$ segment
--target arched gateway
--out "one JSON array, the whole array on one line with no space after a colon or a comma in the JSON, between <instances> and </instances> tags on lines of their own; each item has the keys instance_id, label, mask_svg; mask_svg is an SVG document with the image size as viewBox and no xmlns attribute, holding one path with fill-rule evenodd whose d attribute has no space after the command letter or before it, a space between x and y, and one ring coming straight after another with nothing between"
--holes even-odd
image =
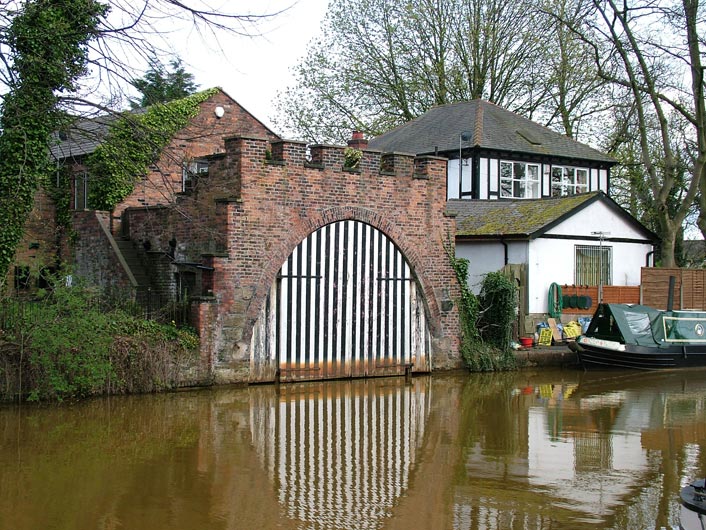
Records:
<instances>
[{"instance_id":1,"label":"arched gateway","mask_svg":"<svg viewBox=\"0 0 706 530\"><path fill-rule=\"evenodd\" d=\"M270 380L276 378L285 381L402 374L408 371L431 371L430 339L425 305L409 263L394 242L373 226L356 220L345 220L326 225L307 236L283 263L266 299L253 331L251 347L251 380Z\"/></svg>"}]
</instances>

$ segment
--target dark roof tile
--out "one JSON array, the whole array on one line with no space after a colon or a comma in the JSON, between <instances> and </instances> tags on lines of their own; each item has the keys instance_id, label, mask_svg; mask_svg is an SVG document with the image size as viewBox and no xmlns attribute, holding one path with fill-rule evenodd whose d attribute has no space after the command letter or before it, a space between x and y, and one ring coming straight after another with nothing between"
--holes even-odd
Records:
<instances>
[{"instance_id":1,"label":"dark roof tile","mask_svg":"<svg viewBox=\"0 0 706 530\"><path fill-rule=\"evenodd\" d=\"M467 132L472 135L472 140L463 143L463 147L473 147L505 151L530 155L542 155L600 162L611 164L617 163L614 159L591 147L484 100L474 100L433 107L421 116L369 141L369 148L390 152L406 152L418 154L426 154L445 153L453 155L459 151L459 140L462 133Z\"/></svg>"}]
</instances>

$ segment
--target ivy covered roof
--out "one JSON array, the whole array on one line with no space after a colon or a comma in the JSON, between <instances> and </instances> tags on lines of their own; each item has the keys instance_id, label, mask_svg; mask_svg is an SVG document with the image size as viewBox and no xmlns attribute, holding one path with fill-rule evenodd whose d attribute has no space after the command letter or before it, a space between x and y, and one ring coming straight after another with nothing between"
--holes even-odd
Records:
<instances>
[{"instance_id":1,"label":"ivy covered roof","mask_svg":"<svg viewBox=\"0 0 706 530\"><path fill-rule=\"evenodd\" d=\"M538 237L566 219L594 202L599 201L623 216L628 223L634 226L644 233L647 239L655 239L654 235L606 195L600 191L557 198L494 200L448 200L447 205L447 212L456 215L457 237L466 239L507 238L532 239Z\"/></svg>"},{"instance_id":2,"label":"ivy covered roof","mask_svg":"<svg viewBox=\"0 0 706 530\"><path fill-rule=\"evenodd\" d=\"M460 138L462 133L468 138L462 142L464 150L470 148L493 150L527 155L565 158L595 162L609 166L616 164L615 159L591 147L487 101L478 99L433 107L421 116L370 140L368 148L390 152L401 152L413 154L438 154L454 158L458 156Z\"/></svg>"}]
</instances>

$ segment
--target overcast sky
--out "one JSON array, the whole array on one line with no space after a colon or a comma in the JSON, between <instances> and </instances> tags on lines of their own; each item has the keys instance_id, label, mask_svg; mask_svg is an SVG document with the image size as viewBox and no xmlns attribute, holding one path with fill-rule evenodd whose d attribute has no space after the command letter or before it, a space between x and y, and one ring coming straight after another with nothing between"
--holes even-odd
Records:
<instances>
[{"instance_id":1,"label":"overcast sky","mask_svg":"<svg viewBox=\"0 0 706 530\"><path fill-rule=\"evenodd\" d=\"M185 64L187 71L193 73L200 89L219 86L257 118L272 128L274 110L273 101L278 91L284 91L293 81L290 71L305 54L307 43L317 35L328 4L328 0L268 0L268 2L258 2L258 12L266 7L273 13L297 2L289 10L266 22L259 25L257 29L265 33L261 36L219 38L220 45L224 48L225 54L221 53L215 40L204 44L202 36L191 31L183 34L172 42Z\"/></svg>"}]
</instances>

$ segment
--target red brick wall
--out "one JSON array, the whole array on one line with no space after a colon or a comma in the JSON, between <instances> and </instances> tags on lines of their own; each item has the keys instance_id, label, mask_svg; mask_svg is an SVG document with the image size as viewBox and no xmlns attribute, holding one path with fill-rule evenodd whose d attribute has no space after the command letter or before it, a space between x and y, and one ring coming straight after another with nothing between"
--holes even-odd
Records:
<instances>
[{"instance_id":1,"label":"red brick wall","mask_svg":"<svg viewBox=\"0 0 706 530\"><path fill-rule=\"evenodd\" d=\"M131 239L138 240L148 238L161 249L171 237L177 238L176 258L214 265L213 290L218 300L218 317L209 321L201 334L213 336L214 343L207 345L215 360L230 361L235 379L246 377L252 328L270 287L282 263L303 239L318 228L335 221L353 219L368 223L388 235L402 250L418 278L428 305L433 342L433 367L438 368L459 366L459 326L456 308L444 313L440 307L443 299L458 299L458 286L443 244L454 241L455 221L445 215L446 160L433 157L416 158L406 155L388 156L384 173L380 171L381 153L366 150L358 172L343 170L343 147L313 146L310 163L306 159L306 145L299 142L277 142L273 146L274 161L266 161L266 150L271 146L266 139L237 137L226 139L226 155L210 173L208 179L193 196L182 199L176 209L126 210ZM212 256L209 250L221 246L228 252L224 257Z\"/></svg>"},{"instance_id":2,"label":"red brick wall","mask_svg":"<svg viewBox=\"0 0 706 530\"><path fill-rule=\"evenodd\" d=\"M120 290L126 296L132 294L132 284L125 270L118 259L109 237L109 222L107 213L92 211L74 212L72 223L77 235L73 248L74 258L73 273L77 277L104 288Z\"/></svg>"},{"instance_id":3,"label":"red brick wall","mask_svg":"<svg viewBox=\"0 0 706 530\"><path fill-rule=\"evenodd\" d=\"M220 91L200 104L200 112L185 129L179 132L163 152L158 162L154 164L150 173L136 184L135 189L114 211L114 215L117 219L126 208L164 204L172 204L175 200L175 194L182 191L182 168L185 161L195 158L223 152L224 148L223 137L230 135L244 135L275 139L276 137L270 130L225 93ZM222 107L225 112L219 119L215 114L216 107Z\"/></svg>"},{"instance_id":4,"label":"red brick wall","mask_svg":"<svg viewBox=\"0 0 706 530\"><path fill-rule=\"evenodd\" d=\"M6 283L8 287L12 288L14 284L14 272L15 266L28 267L33 274L45 267L52 267L56 265L56 259L58 235L56 223L56 210L54 202L44 189L40 188L35 194L33 208L28 217L24 227L24 237L18 245L15 254L13 263L10 268Z\"/></svg>"}]
</instances>

